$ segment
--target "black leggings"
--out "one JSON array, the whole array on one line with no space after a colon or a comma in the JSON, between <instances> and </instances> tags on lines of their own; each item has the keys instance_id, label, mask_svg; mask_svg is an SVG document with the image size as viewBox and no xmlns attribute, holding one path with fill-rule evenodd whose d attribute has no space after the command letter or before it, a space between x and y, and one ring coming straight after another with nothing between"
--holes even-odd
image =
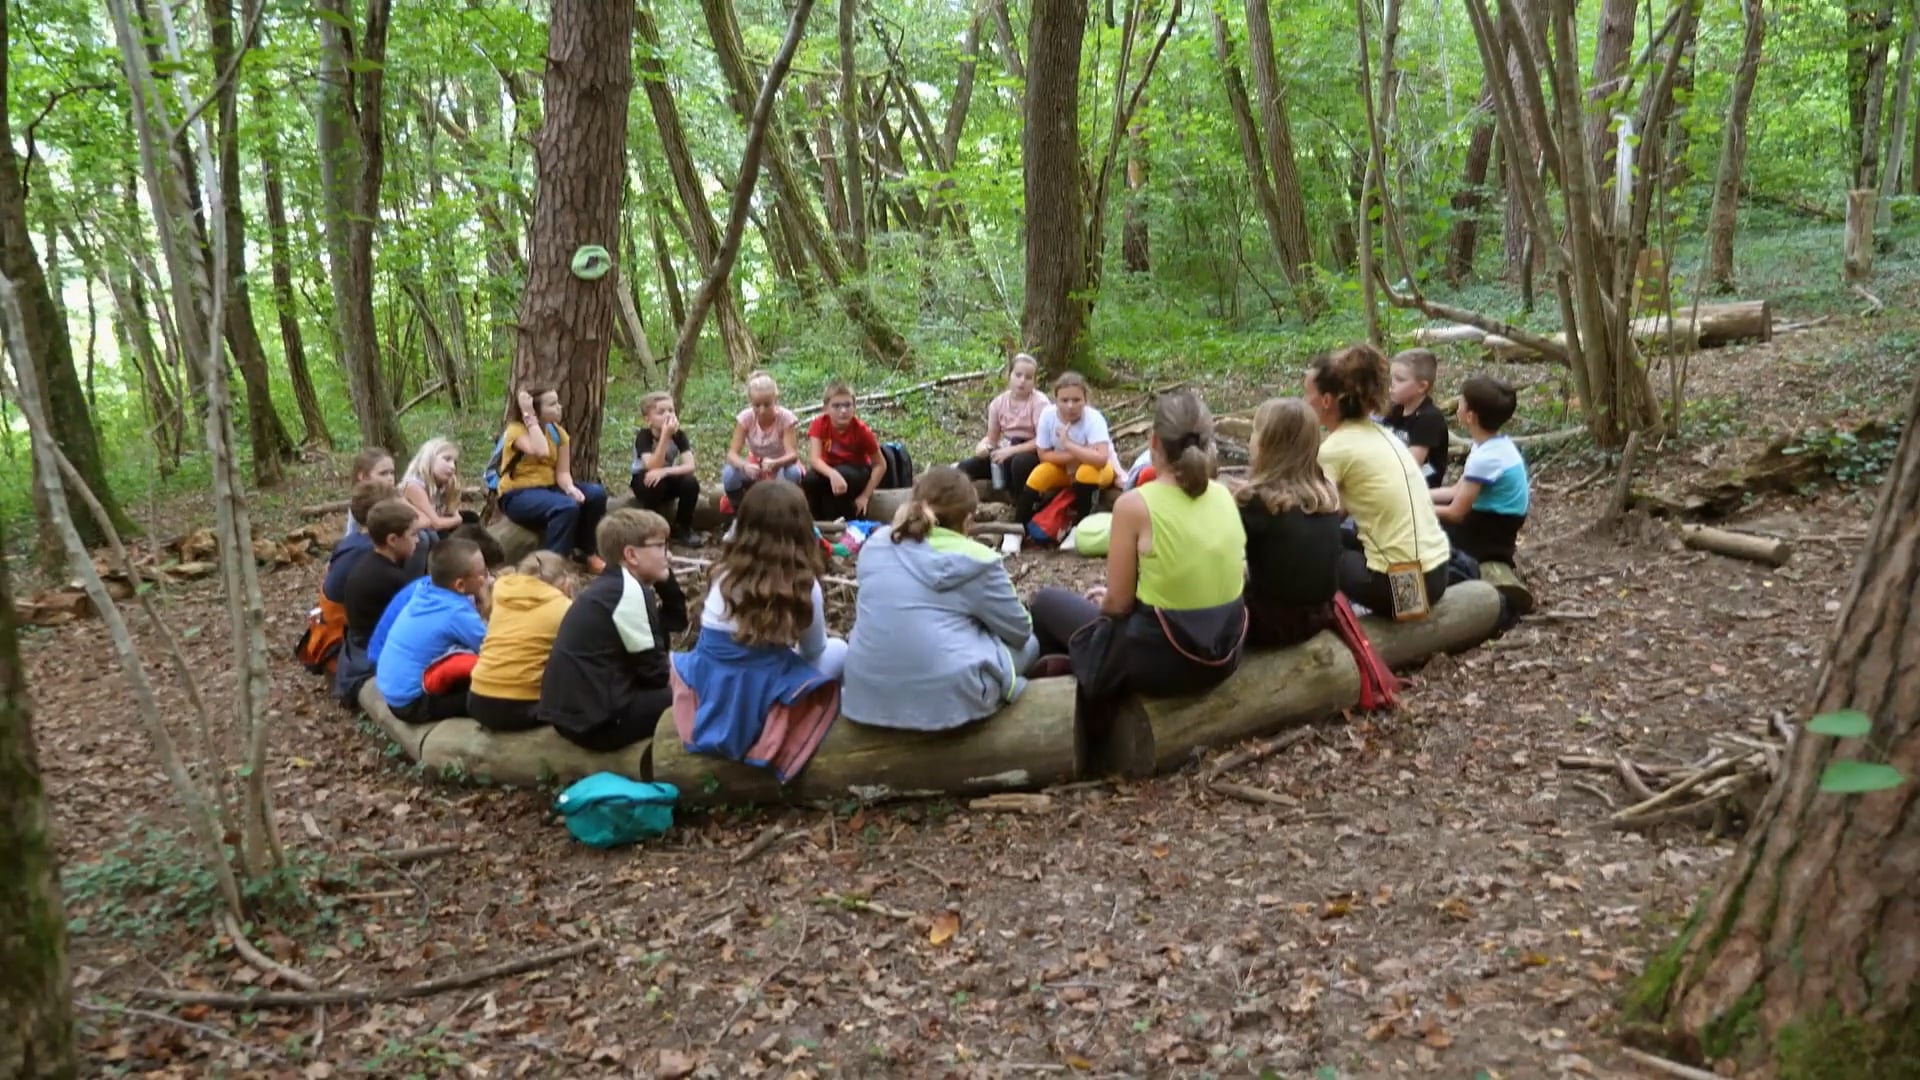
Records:
<instances>
[{"instance_id":1,"label":"black leggings","mask_svg":"<svg viewBox=\"0 0 1920 1080\"><path fill-rule=\"evenodd\" d=\"M1354 604L1366 607L1373 614L1392 619L1394 612L1391 586L1386 573L1369 569L1364 552L1349 549L1342 551L1337 574L1340 590ZM1448 564L1442 565L1424 574L1429 609L1438 603L1445 592L1449 581Z\"/></svg>"},{"instance_id":2,"label":"black leggings","mask_svg":"<svg viewBox=\"0 0 1920 1080\"><path fill-rule=\"evenodd\" d=\"M529 730L543 725L537 716L538 699L519 700L492 697L469 691L467 715L492 732L515 732Z\"/></svg>"},{"instance_id":3,"label":"black leggings","mask_svg":"<svg viewBox=\"0 0 1920 1080\"><path fill-rule=\"evenodd\" d=\"M1003 463L1008 486L1000 489L1011 494L1024 490L1029 476L1040 460L1036 452L1024 452L1012 456ZM989 454L980 454L958 462L957 467L970 478L979 481L992 481L992 464Z\"/></svg>"},{"instance_id":4,"label":"black leggings","mask_svg":"<svg viewBox=\"0 0 1920 1080\"><path fill-rule=\"evenodd\" d=\"M1201 694L1220 684L1237 669L1241 646L1235 644L1230 662L1209 664L1182 653L1169 638L1160 620L1149 606L1139 605L1115 627L1108 649L1125 651L1108 654L1097 662L1102 672L1111 671L1116 663L1124 674L1116 691L1155 697ZM1043 656L1069 653L1069 642L1077 631L1103 616L1098 607L1077 593L1057 587L1045 587L1036 592L1030 607L1034 629ZM1081 669L1091 658L1083 653L1074 671L1081 678L1093 677L1094 673Z\"/></svg>"},{"instance_id":5,"label":"black leggings","mask_svg":"<svg viewBox=\"0 0 1920 1080\"><path fill-rule=\"evenodd\" d=\"M855 499L865 488L873 472L872 465L845 464L832 467L847 482L844 495L834 495L828 476L810 468L802 478L801 487L806 495L812 516L816 521L853 520L856 516Z\"/></svg>"},{"instance_id":6,"label":"black leggings","mask_svg":"<svg viewBox=\"0 0 1920 1080\"><path fill-rule=\"evenodd\" d=\"M390 710L396 718L410 725L431 723L464 716L468 706L468 691L464 683L449 691L441 693L424 693L418 698L402 706L390 706Z\"/></svg>"},{"instance_id":7,"label":"black leggings","mask_svg":"<svg viewBox=\"0 0 1920 1080\"><path fill-rule=\"evenodd\" d=\"M666 507L677 502L677 507L671 518L673 534L683 536L692 531L692 525L701 495L700 483L693 474L679 474L665 477L653 486L645 485L643 473L632 476L631 487L636 507L661 513L666 516Z\"/></svg>"},{"instance_id":8,"label":"black leggings","mask_svg":"<svg viewBox=\"0 0 1920 1080\"><path fill-rule=\"evenodd\" d=\"M584 732L555 728L567 740L584 749L595 752L609 752L616 751L653 736L663 713L671 706L673 694L670 686L639 690L624 712Z\"/></svg>"}]
</instances>

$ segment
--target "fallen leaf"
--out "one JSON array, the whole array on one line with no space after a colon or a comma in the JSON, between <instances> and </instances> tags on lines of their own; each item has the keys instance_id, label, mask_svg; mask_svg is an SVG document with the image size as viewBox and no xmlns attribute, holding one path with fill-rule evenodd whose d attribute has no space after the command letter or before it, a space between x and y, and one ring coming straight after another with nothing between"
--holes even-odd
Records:
<instances>
[{"instance_id":1,"label":"fallen leaf","mask_svg":"<svg viewBox=\"0 0 1920 1080\"><path fill-rule=\"evenodd\" d=\"M1093 1067L1093 1063L1085 1057L1075 1054L1067 1054L1064 1059L1065 1064L1070 1068L1076 1071L1090 1071Z\"/></svg>"},{"instance_id":2,"label":"fallen leaf","mask_svg":"<svg viewBox=\"0 0 1920 1080\"><path fill-rule=\"evenodd\" d=\"M1458 897L1452 897L1436 905L1436 909L1446 917L1458 921L1469 921L1473 919L1474 914L1470 906L1462 899Z\"/></svg>"},{"instance_id":3,"label":"fallen leaf","mask_svg":"<svg viewBox=\"0 0 1920 1080\"><path fill-rule=\"evenodd\" d=\"M1535 952L1524 953L1520 958L1520 963L1527 967L1543 967L1550 963L1549 957L1543 953Z\"/></svg>"},{"instance_id":4,"label":"fallen leaf","mask_svg":"<svg viewBox=\"0 0 1920 1080\"><path fill-rule=\"evenodd\" d=\"M1341 899L1328 902L1320 912L1320 918L1327 920L1343 918L1351 912L1351 903L1347 900Z\"/></svg>"},{"instance_id":5,"label":"fallen leaf","mask_svg":"<svg viewBox=\"0 0 1920 1080\"><path fill-rule=\"evenodd\" d=\"M928 937L930 944L943 945L954 937L959 928L960 920L958 913L949 910L941 913L934 918Z\"/></svg>"},{"instance_id":6,"label":"fallen leaf","mask_svg":"<svg viewBox=\"0 0 1920 1080\"><path fill-rule=\"evenodd\" d=\"M664 1048L660 1053L655 1075L658 1080L679 1080L691 1074L696 1069L696 1063L693 1057L685 1052Z\"/></svg>"},{"instance_id":7,"label":"fallen leaf","mask_svg":"<svg viewBox=\"0 0 1920 1080\"><path fill-rule=\"evenodd\" d=\"M1453 1042L1451 1035L1436 1021L1429 1019L1424 1026L1422 1041L1425 1045L1434 1049L1445 1049L1451 1046Z\"/></svg>"}]
</instances>

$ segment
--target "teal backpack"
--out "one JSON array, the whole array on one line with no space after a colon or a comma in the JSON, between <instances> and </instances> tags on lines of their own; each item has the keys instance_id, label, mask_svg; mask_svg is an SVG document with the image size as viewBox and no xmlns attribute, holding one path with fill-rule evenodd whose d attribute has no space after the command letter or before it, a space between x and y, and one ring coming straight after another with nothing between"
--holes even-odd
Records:
<instances>
[{"instance_id":1,"label":"teal backpack","mask_svg":"<svg viewBox=\"0 0 1920 1080\"><path fill-rule=\"evenodd\" d=\"M609 772L599 772L578 781L563 791L555 800L554 810L563 816L569 832L580 842L598 848L620 847L664 835L672 826L674 805L679 790L671 784L640 782Z\"/></svg>"}]
</instances>

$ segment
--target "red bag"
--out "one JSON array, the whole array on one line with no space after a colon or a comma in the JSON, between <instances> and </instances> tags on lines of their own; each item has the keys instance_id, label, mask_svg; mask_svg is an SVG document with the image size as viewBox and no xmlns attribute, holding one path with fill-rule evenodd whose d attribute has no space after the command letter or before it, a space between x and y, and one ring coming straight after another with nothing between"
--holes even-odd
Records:
<instances>
[{"instance_id":1,"label":"red bag","mask_svg":"<svg viewBox=\"0 0 1920 1080\"><path fill-rule=\"evenodd\" d=\"M430 694L444 694L452 692L461 684L470 680L472 672L477 663L477 654L469 652L454 652L430 665L424 670L422 683L424 691Z\"/></svg>"},{"instance_id":2,"label":"red bag","mask_svg":"<svg viewBox=\"0 0 1920 1080\"><path fill-rule=\"evenodd\" d=\"M1060 490L1049 502L1032 517L1027 526L1027 535L1037 543L1050 545L1057 544L1063 540L1074 524L1073 514L1074 492L1070 486Z\"/></svg>"},{"instance_id":3,"label":"red bag","mask_svg":"<svg viewBox=\"0 0 1920 1080\"><path fill-rule=\"evenodd\" d=\"M346 615L343 605L328 599L322 592L318 606L309 613L306 629L295 648L294 655L311 673L333 675L346 631Z\"/></svg>"}]
</instances>

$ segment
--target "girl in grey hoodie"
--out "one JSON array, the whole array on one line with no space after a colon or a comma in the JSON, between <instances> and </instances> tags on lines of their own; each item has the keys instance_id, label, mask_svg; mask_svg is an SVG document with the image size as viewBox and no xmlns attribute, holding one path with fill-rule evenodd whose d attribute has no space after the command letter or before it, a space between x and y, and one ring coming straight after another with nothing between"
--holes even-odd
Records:
<instances>
[{"instance_id":1,"label":"girl in grey hoodie","mask_svg":"<svg viewBox=\"0 0 1920 1080\"><path fill-rule=\"evenodd\" d=\"M978 501L972 481L957 468L939 467L928 471L914 484L913 497L889 526L875 531L860 549L857 562L858 604L847 656L842 705L844 716L868 725L917 730L948 730L990 716L1025 690L1025 673L1039 655L1031 621L996 553L964 535Z\"/></svg>"}]
</instances>

